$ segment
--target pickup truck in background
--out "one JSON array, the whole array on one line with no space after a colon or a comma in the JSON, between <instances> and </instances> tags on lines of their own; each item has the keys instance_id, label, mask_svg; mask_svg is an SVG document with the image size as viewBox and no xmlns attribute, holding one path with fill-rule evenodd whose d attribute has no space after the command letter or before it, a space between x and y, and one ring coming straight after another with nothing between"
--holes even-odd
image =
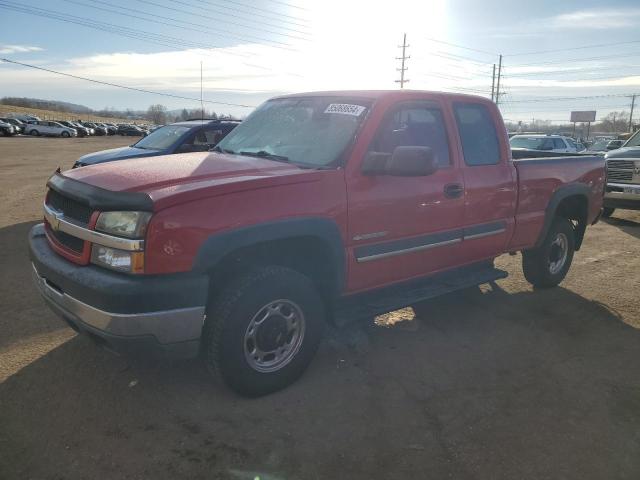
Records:
<instances>
[{"instance_id":1,"label":"pickup truck in background","mask_svg":"<svg viewBox=\"0 0 640 480\"><path fill-rule=\"evenodd\" d=\"M497 107L485 98L455 94L414 91L350 91L300 94L280 97L265 102L211 151L100 164L52 175L44 205L44 223L33 227L29 240L34 279L47 303L74 328L115 351L158 351L183 358L198 355L238 393L255 397L283 388L300 376L310 362L319 343L325 322L339 325L414 304L428 298L505 277L507 273L494 267L493 260L501 254L522 251L525 278L536 287L554 287L564 279L588 226L600 217L604 191L604 158L592 156L512 160L507 133Z\"/></svg>"},{"instance_id":2,"label":"pickup truck in background","mask_svg":"<svg viewBox=\"0 0 640 480\"><path fill-rule=\"evenodd\" d=\"M623 209L640 210L640 129L624 143L623 147L610 151L605 155L607 176L607 181L603 213L604 218L611 216L616 208Z\"/></svg>"}]
</instances>

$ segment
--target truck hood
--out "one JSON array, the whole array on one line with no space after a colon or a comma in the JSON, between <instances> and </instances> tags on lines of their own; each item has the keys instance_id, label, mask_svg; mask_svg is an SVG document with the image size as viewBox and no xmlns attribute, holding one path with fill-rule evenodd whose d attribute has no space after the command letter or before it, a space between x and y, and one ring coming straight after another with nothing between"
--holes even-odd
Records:
<instances>
[{"instance_id":1,"label":"truck hood","mask_svg":"<svg viewBox=\"0 0 640 480\"><path fill-rule=\"evenodd\" d=\"M125 159L146 156L155 156L163 154L159 151L130 147L120 147L122 148L117 148L105 150L85 155L79 158L77 161L85 165L91 165L99 163Z\"/></svg>"},{"instance_id":2,"label":"truck hood","mask_svg":"<svg viewBox=\"0 0 640 480\"><path fill-rule=\"evenodd\" d=\"M314 181L319 171L301 168L294 165L266 159L209 152L195 152L197 153L178 154L130 159L125 162L112 162L79 168L64 172L64 176L107 190L120 192L140 192L148 194L154 202L154 208L159 209L174 204L207 196L221 195L246 189L264 188L279 185L309 181Z\"/></svg>"},{"instance_id":3,"label":"truck hood","mask_svg":"<svg viewBox=\"0 0 640 480\"><path fill-rule=\"evenodd\" d=\"M607 152L605 158L608 159L631 158L640 158L640 147L621 147L621 148Z\"/></svg>"}]
</instances>

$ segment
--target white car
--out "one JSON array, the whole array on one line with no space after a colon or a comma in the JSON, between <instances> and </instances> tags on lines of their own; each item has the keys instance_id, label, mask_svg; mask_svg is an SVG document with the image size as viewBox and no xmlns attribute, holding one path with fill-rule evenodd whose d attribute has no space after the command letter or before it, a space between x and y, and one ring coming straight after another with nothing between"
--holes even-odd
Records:
<instances>
[{"instance_id":1,"label":"white car","mask_svg":"<svg viewBox=\"0 0 640 480\"><path fill-rule=\"evenodd\" d=\"M575 153L581 150L572 138L558 135L550 135L537 134L533 135L515 135L509 139L511 148L519 148L562 153L564 152Z\"/></svg>"},{"instance_id":2,"label":"white car","mask_svg":"<svg viewBox=\"0 0 640 480\"><path fill-rule=\"evenodd\" d=\"M26 125L25 134L35 136L43 135L44 136L50 136L73 137L77 136L77 132L75 129L67 127L57 122L49 121L35 121Z\"/></svg>"}]
</instances>

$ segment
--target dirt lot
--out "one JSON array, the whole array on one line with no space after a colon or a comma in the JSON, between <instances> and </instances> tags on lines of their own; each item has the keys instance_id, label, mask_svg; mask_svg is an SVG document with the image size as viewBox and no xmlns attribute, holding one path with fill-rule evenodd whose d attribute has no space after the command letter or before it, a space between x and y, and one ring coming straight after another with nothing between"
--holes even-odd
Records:
<instances>
[{"instance_id":1,"label":"dirt lot","mask_svg":"<svg viewBox=\"0 0 640 480\"><path fill-rule=\"evenodd\" d=\"M198 363L129 362L97 348L68 329L42 303L31 284L26 239L28 230L39 218L45 178L59 165L66 169L82 153L131 143L131 139L111 138L70 139L0 138L0 267L0 479L154 478L261 479L610 479L640 478L640 283L640 212L617 212L612 219L589 229L583 249L577 254L571 272L561 287L548 291L533 291L523 279L519 257L502 257L497 262L512 275L496 284L431 301L430 317L401 322L390 328L368 325L329 334L307 374L290 389L258 400L241 399L211 380ZM411 318L411 310L399 313Z\"/></svg>"}]
</instances>

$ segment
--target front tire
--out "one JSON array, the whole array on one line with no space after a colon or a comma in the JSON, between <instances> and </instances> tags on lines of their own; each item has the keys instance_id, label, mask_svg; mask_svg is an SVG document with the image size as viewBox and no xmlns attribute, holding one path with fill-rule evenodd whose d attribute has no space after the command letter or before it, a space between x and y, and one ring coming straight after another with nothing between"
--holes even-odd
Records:
<instances>
[{"instance_id":1,"label":"front tire","mask_svg":"<svg viewBox=\"0 0 640 480\"><path fill-rule=\"evenodd\" d=\"M603 207L602 213L602 217L604 218L608 218L611 217L611 216L615 210L615 208L607 207Z\"/></svg>"},{"instance_id":2,"label":"front tire","mask_svg":"<svg viewBox=\"0 0 640 480\"><path fill-rule=\"evenodd\" d=\"M209 370L220 376L229 387L245 396L256 397L277 391L289 385L299 378L312 360L321 339L324 326L324 305L311 279L296 271L281 266L269 266L256 269L239 277L209 303L203 335L203 349L204 359Z\"/></svg>"},{"instance_id":3,"label":"front tire","mask_svg":"<svg viewBox=\"0 0 640 480\"><path fill-rule=\"evenodd\" d=\"M64 130L61 134L61 137L68 138L70 137L70 133L65 131Z\"/></svg>"},{"instance_id":4,"label":"front tire","mask_svg":"<svg viewBox=\"0 0 640 480\"><path fill-rule=\"evenodd\" d=\"M571 265L575 249L575 236L573 226L568 219L557 217L553 222L541 246L523 252L523 270L525 278L535 287L542 288L549 288L557 286L565 277Z\"/></svg>"},{"instance_id":5,"label":"front tire","mask_svg":"<svg viewBox=\"0 0 640 480\"><path fill-rule=\"evenodd\" d=\"M39 131L38 131L34 129L30 131L30 135L35 136L40 136Z\"/></svg>"}]
</instances>

